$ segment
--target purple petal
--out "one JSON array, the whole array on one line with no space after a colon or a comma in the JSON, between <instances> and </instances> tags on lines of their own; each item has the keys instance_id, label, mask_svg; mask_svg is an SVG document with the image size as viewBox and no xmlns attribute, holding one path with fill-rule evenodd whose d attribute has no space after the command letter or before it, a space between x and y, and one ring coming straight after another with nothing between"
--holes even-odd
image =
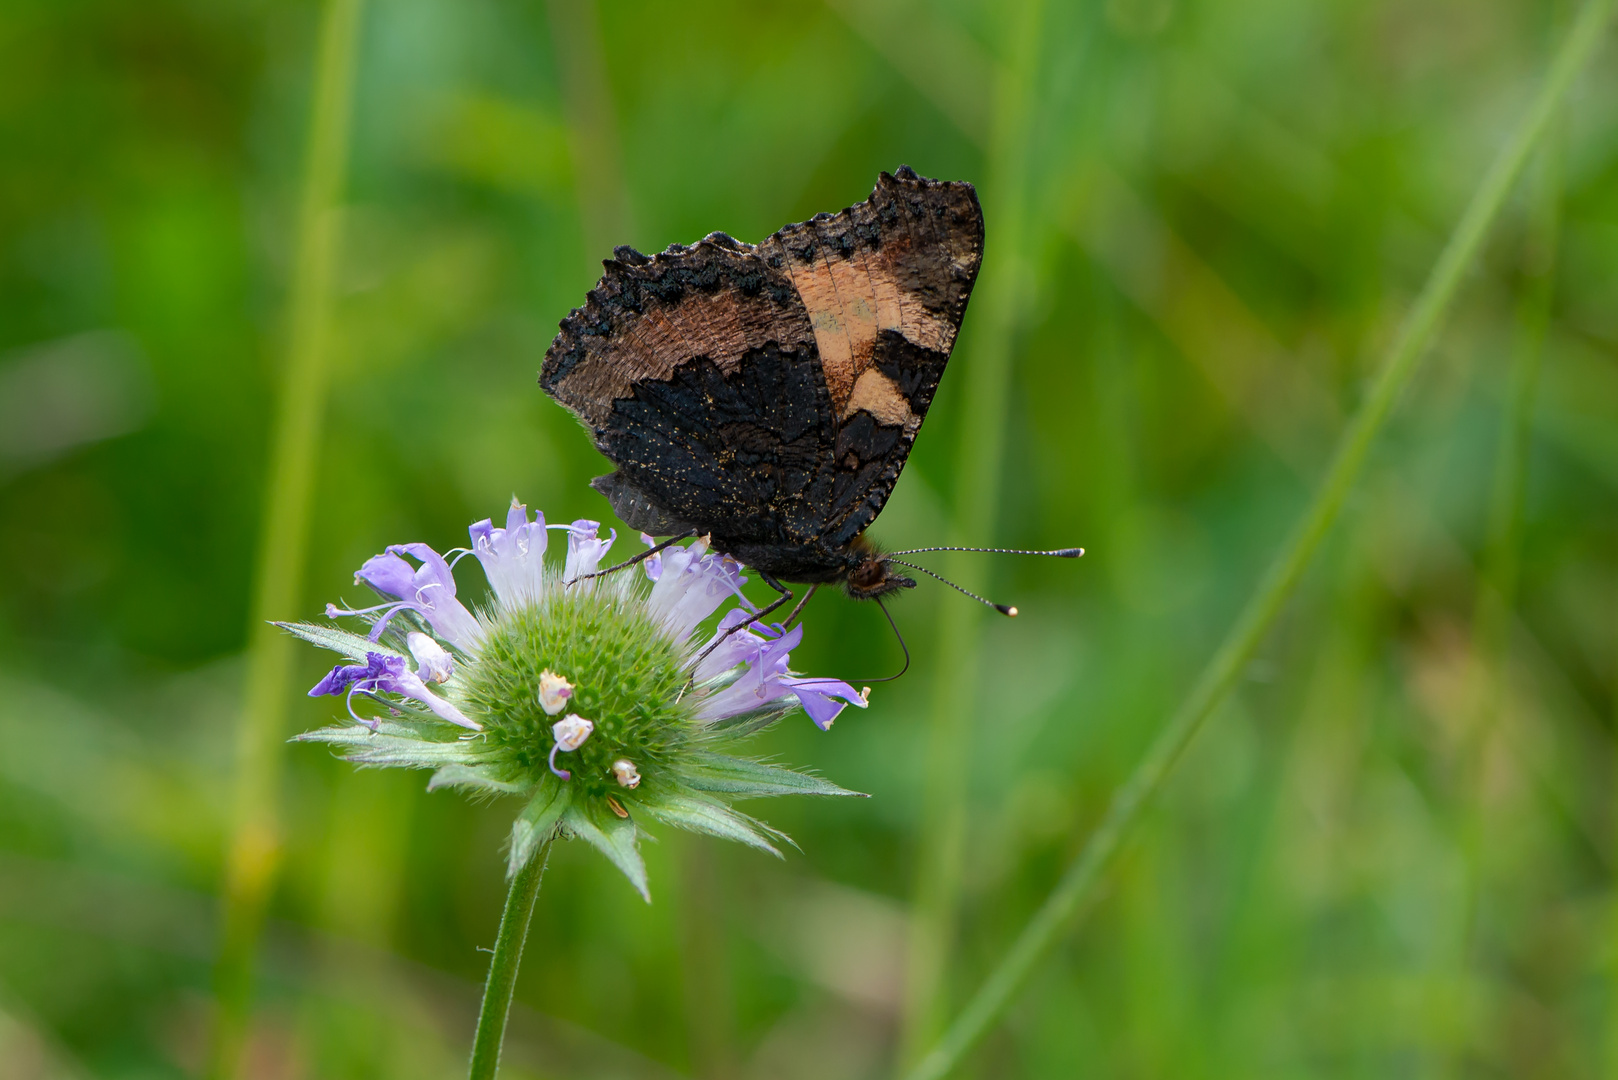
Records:
<instances>
[{"instance_id":1,"label":"purple petal","mask_svg":"<svg viewBox=\"0 0 1618 1080\"><path fill-rule=\"evenodd\" d=\"M643 562L644 573L649 580L655 583L660 579L662 572L663 554L659 553L647 557ZM645 533L641 533L640 537L643 543L650 547L655 547L657 542L653 537Z\"/></svg>"},{"instance_id":2,"label":"purple petal","mask_svg":"<svg viewBox=\"0 0 1618 1080\"><path fill-rule=\"evenodd\" d=\"M366 671L365 666L351 666L337 665L308 692L310 697L342 694L356 681L363 677Z\"/></svg>"},{"instance_id":3,"label":"purple petal","mask_svg":"<svg viewBox=\"0 0 1618 1080\"><path fill-rule=\"evenodd\" d=\"M568 534L568 549L563 574L563 581L573 581L582 576L594 573L598 569L599 563L616 540L616 530L609 530L611 536L606 540L599 540L600 523L589 519L578 519L566 527Z\"/></svg>"},{"instance_id":4,"label":"purple petal","mask_svg":"<svg viewBox=\"0 0 1618 1080\"><path fill-rule=\"evenodd\" d=\"M724 638L701 662L696 669L693 676L697 682L703 682L733 668L739 663L754 663L758 658L759 652L769 641L748 630L740 630ZM715 635L716 639L749 616L749 612L739 608L725 614ZM709 646L715 641L710 638Z\"/></svg>"},{"instance_id":5,"label":"purple petal","mask_svg":"<svg viewBox=\"0 0 1618 1080\"><path fill-rule=\"evenodd\" d=\"M366 583L381 593L414 601L414 568L393 553L389 552L375 556L367 560L356 574L356 580Z\"/></svg>"},{"instance_id":6,"label":"purple petal","mask_svg":"<svg viewBox=\"0 0 1618 1080\"><path fill-rule=\"evenodd\" d=\"M371 682L384 683L405 673L406 665L403 658L371 652L367 656L367 665L337 665L309 692L309 696L319 696L341 694L357 683Z\"/></svg>"},{"instance_id":7,"label":"purple petal","mask_svg":"<svg viewBox=\"0 0 1618 1080\"><path fill-rule=\"evenodd\" d=\"M780 673L785 673L790 651L801 642L805 627L800 623L791 630L767 642L760 652L758 663L763 666L779 669Z\"/></svg>"},{"instance_id":8,"label":"purple petal","mask_svg":"<svg viewBox=\"0 0 1618 1080\"><path fill-rule=\"evenodd\" d=\"M416 674L426 682L442 682L452 677L455 669L452 655L428 635L413 630L406 636L407 645L417 664Z\"/></svg>"},{"instance_id":9,"label":"purple petal","mask_svg":"<svg viewBox=\"0 0 1618 1080\"><path fill-rule=\"evenodd\" d=\"M491 521L481 522L471 528L472 547L498 600L507 607L517 607L538 600L543 588L543 559L547 546L544 517L541 512L531 524L525 505L514 500L508 511L505 528L494 528Z\"/></svg>"},{"instance_id":10,"label":"purple petal","mask_svg":"<svg viewBox=\"0 0 1618 1080\"><path fill-rule=\"evenodd\" d=\"M421 560L422 565L414 570L411 588L398 594L430 624L437 636L463 649L473 649L481 639L482 631L475 618L455 597L456 587L451 569L443 557L425 543L391 545L386 551L400 566L409 567L397 554L403 552ZM397 570L390 564L386 564L390 582L396 578ZM361 572L383 558L379 556L368 562Z\"/></svg>"},{"instance_id":11,"label":"purple petal","mask_svg":"<svg viewBox=\"0 0 1618 1080\"><path fill-rule=\"evenodd\" d=\"M428 690L419 677L413 673L405 672L378 685L382 690L415 700L424 704L441 719L475 731L482 730L481 726L466 716L451 703Z\"/></svg>"},{"instance_id":12,"label":"purple petal","mask_svg":"<svg viewBox=\"0 0 1618 1080\"><path fill-rule=\"evenodd\" d=\"M701 705L697 718L701 723L709 723L745 713L758 708L790 692L778 679L753 680L744 675L742 679L707 698Z\"/></svg>"},{"instance_id":13,"label":"purple petal","mask_svg":"<svg viewBox=\"0 0 1618 1080\"><path fill-rule=\"evenodd\" d=\"M669 636L683 641L728 598L735 597L747 604L739 586L746 580L740 573L741 565L728 556L708 554L706 544L699 540L685 546L676 546L668 550L658 578L647 603L648 611L662 623Z\"/></svg>"},{"instance_id":14,"label":"purple petal","mask_svg":"<svg viewBox=\"0 0 1618 1080\"><path fill-rule=\"evenodd\" d=\"M809 679L788 678L781 680L797 697L812 721L823 731L828 729L848 703L864 709L869 705L866 696L845 682L829 678L813 678ZM846 704L837 703L836 698L842 698Z\"/></svg>"},{"instance_id":15,"label":"purple petal","mask_svg":"<svg viewBox=\"0 0 1618 1080\"><path fill-rule=\"evenodd\" d=\"M453 573L446 560L429 545L422 543L411 543L399 545L390 545L387 551L396 554L402 552L411 555L423 564L414 571L415 594L405 598L423 601L427 598L421 595L423 590L433 588L440 590L440 596L455 597L456 589Z\"/></svg>"}]
</instances>

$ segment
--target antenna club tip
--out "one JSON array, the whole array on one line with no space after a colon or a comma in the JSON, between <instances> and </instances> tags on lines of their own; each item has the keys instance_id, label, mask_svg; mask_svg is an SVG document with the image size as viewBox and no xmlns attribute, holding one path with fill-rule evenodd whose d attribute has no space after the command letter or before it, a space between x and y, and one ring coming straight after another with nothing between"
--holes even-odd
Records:
<instances>
[{"instance_id":1,"label":"antenna club tip","mask_svg":"<svg viewBox=\"0 0 1618 1080\"><path fill-rule=\"evenodd\" d=\"M1059 557L1068 558L1075 558L1082 557L1085 553L1085 549L1081 547L1061 549L1053 553Z\"/></svg>"},{"instance_id":2,"label":"antenna club tip","mask_svg":"<svg viewBox=\"0 0 1618 1080\"><path fill-rule=\"evenodd\" d=\"M1004 615L1015 618L1018 614L1018 610L1015 606L1011 606L1000 604L994 604L995 609Z\"/></svg>"}]
</instances>

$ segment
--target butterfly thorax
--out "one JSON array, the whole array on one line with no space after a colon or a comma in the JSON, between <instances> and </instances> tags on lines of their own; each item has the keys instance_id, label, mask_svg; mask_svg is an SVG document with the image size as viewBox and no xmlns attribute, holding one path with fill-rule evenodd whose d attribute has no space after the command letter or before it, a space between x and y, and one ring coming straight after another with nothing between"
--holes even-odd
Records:
<instances>
[{"instance_id":1,"label":"butterfly thorax","mask_svg":"<svg viewBox=\"0 0 1618 1080\"><path fill-rule=\"evenodd\" d=\"M893 565L861 535L842 548L823 545L772 545L741 543L728 544L718 535L709 538L716 549L726 551L744 565L781 581L796 584L823 585L841 584L848 595L855 599L871 599L916 585L914 581L895 572Z\"/></svg>"}]
</instances>

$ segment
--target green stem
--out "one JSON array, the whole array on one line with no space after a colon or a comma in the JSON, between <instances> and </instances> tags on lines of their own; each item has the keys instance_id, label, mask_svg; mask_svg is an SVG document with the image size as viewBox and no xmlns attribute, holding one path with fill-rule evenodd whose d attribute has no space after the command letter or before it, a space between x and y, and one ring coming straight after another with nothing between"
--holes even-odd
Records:
<instances>
[{"instance_id":1,"label":"green stem","mask_svg":"<svg viewBox=\"0 0 1618 1080\"><path fill-rule=\"evenodd\" d=\"M1343 435L1331 465L1305 513L1236 622L1182 704L1124 786L1115 795L1102 822L1067 869L1059 883L937 1045L907 1075L907 1080L935 1080L946 1075L1007 1007L1032 970L1093 894L1143 810L1152 802L1170 770L1205 721L1225 701L1337 517L1364 464L1371 445L1411 377L1531 151L1577 75L1590 59L1610 18L1614 0L1588 0L1563 43L1532 106L1484 176L1383 363L1372 389Z\"/></svg>"},{"instance_id":2,"label":"green stem","mask_svg":"<svg viewBox=\"0 0 1618 1080\"><path fill-rule=\"evenodd\" d=\"M1606 1056L1604 1076L1609 1080L1618 1080L1618 953L1609 950L1609 961L1606 1010L1608 1018L1604 1050ZM1614 730L1618 730L1618 647L1614 649L1609 661L1613 664L1609 674L1610 715L1609 720ZM1618 880L1609 880L1610 919L1609 928L1612 935L1611 947L1618 947ZM1610 640L1618 643L1618 588L1613 588L1611 599L1613 606L1608 613L1615 632ZM1608 865L1618 865L1618 852L1614 852ZM1618 800L1618 784L1613 784L1614 797ZM1613 813L1618 816L1618 802L1614 803ZM1618 761L1613 761L1610 766L1618 771Z\"/></svg>"},{"instance_id":3,"label":"green stem","mask_svg":"<svg viewBox=\"0 0 1618 1080\"><path fill-rule=\"evenodd\" d=\"M332 281L337 255L336 209L346 170L352 90L362 0L328 0L322 11L290 295L288 345L272 439L257 570L243 708L238 724L235 821L226 860L221 944L214 975L219 1007L210 1050L209 1076L227 1078L236 1075L250 1011L254 963L263 916L279 862L279 789L287 722L291 640L268 622L288 615L301 600L307 545L309 508L327 394L327 363Z\"/></svg>"},{"instance_id":4,"label":"green stem","mask_svg":"<svg viewBox=\"0 0 1618 1080\"><path fill-rule=\"evenodd\" d=\"M1524 285L1517 311L1517 333L1494 470L1485 553L1478 577L1472 629L1477 678L1469 701L1459 758L1458 833L1464 868L1453 970L1443 970L1446 983L1461 990L1446 1016L1445 1075L1459 1075L1475 1033L1472 1003L1487 1000L1478 971L1478 916L1487 879L1486 861L1489 812L1484 788L1489 748L1504 712L1507 689L1506 661L1520 562L1523 511L1531 442L1533 411L1552 303L1561 191L1559 155L1554 137L1540 154L1525 251Z\"/></svg>"},{"instance_id":5,"label":"green stem","mask_svg":"<svg viewBox=\"0 0 1618 1080\"><path fill-rule=\"evenodd\" d=\"M526 865L512 878L491 960L471 1055L468 1080L491 1080L496 1076L508 1017L527 933L552 843L547 839L534 853Z\"/></svg>"},{"instance_id":6,"label":"green stem","mask_svg":"<svg viewBox=\"0 0 1618 1080\"><path fill-rule=\"evenodd\" d=\"M1027 198L1030 117L1045 8L1044 0L1022 0L1012 22L1011 56L1000 69L989 159L993 164L986 190L996 240L986 257L992 260L979 292L965 374L964 409L970 419L958 444L952 545L993 543L986 532L998 513L1013 349L1028 283ZM937 1037L946 1018L949 959L956 936L967 818L968 752L980 676L978 657L983 611L976 605L949 598L940 617L938 663L927 736L926 780L906 963L900 1062L913 1061ZM974 591L981 591L986 576L981 557L956 553L945 558L944 575Z\"/></svg>"},{"instance_id":7,"label":"green stem","mask_svg":"<svg viewBox=\"0 0 1618 1080\"><path fill-rule=\"evenodd\" d=\"M547 11L567 123L588 280L592 280L601 273L601 258L632 235L632 216L624 179L618 130L596 0L549 0Z\"/></svg>"}]
</instances>

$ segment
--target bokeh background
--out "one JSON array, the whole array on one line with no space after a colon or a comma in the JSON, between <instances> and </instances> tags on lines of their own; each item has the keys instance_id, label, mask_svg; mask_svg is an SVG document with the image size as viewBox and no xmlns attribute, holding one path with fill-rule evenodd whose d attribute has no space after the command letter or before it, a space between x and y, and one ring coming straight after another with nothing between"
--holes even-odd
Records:
<instances>
[{"instance_id":1,"label":"bokeh background","mask_svg":"<svg viewBox=\"0 0 1618 1080\"><path fill-rule=\"evenodd\" d=\"M881 168L976 182L987 212L988 259L950 373L876 536L890 546L958 541L1089 548L1082 562L1000 559L965 572L1023 617L987 622L929 582L894 606L917 663L823 735L799 717L759 737L758 750L871 794L871 800L757 805L802 846L783 861L660 829L649 906L593 851L559 846L539 899L506 1061L512 1077L877 1077L966 997L1044 895L1216 644L1294 518L1476 180L1529 99L1563 16L1545 0L761 0L369 0L359 12L353 84L305 581L293 618L348 594L357 564L393 541L453 546L515 493L556 520L608 514L584 482L605 464L534 381L546 345L617 242L652 251L720 228L746 240L865 198ZM1193 746L1095 906L962 1071L979 1076L1618 1076L1618 833L1618 70L1609 51L1581 84L1467 284L1339 526L1236 695ZM252 602L288 324L321 5L267 0L7 0L0 21L0 1078L188 1077L205 1071ZM503 896L501 845L515 807L423 792L425 775L353 771L317 747L290 746L278 791L282 839L242 1074L256 1078L457 1076ZM893 671L899 653L878 612L827 593L811 605L801 668L858 679ZM332 703L301 698L325 661L304 649L285 688L287 735L329 719ZM938 955L918 959L917 912L931 912ZM955 836L961 872L927 872ZM1520 454L1503 434L1513 414L1528 420Z\"/></svg>"}]
</instances>

